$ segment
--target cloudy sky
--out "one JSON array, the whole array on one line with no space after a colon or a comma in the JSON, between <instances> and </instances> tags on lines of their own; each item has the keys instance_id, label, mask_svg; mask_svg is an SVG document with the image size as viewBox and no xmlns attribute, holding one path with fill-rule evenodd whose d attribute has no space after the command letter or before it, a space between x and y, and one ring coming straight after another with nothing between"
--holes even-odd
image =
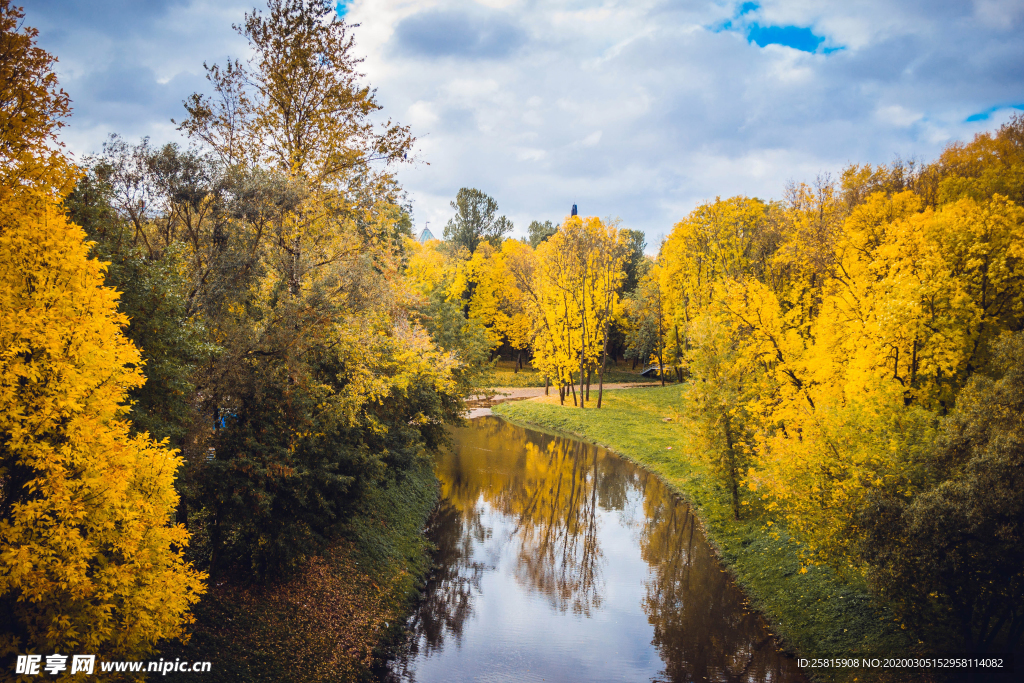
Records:
<instances>
[{"instance_id":1,"label":"cloudy sky","mask_svg":"<svg viewBox=\"0 0 1024 683\"><path fill-rule=\"evenodd\" d=\"M789 181L812 181L819 173L836 173L849 163L887 163L896 155L930 161L951 141L994 129L1024 107L1024 0L793 0L750 2L647 0L436 0L350 0L338 8L352 24L368 82L376 87L384 114L413 127L421 162L399 173L412 201L417 230L428 222L436 235L452 213L448 204L461 186L476 187L493 196L522 234L531 219L559 221L576 201L582 214L621 218L623 226L646 230L652 248L693 207L716 196L743 194L778 199ZM182 117L182 99L206 88L202 63L248 56L246 44L231 28L258 0L24 0L27 23L40 29L39 44L59 57L58 72L76 108L63 137L76 155L98 151L108 133L115 132L131 140L147 135L156 142L181 141L169 119Z\"/></svg>"}]
</instances>

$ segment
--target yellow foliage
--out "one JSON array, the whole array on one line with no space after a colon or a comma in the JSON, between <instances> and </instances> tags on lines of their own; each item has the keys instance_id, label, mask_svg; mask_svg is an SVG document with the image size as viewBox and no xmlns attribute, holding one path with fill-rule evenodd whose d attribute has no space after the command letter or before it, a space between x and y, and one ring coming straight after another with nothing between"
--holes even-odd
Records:
<instances>
[{"instance_id":1,"label":"yellow foliage","mask_svg":"<svg viewBox=\"0 0 1024 683\"><path fill-rule=\"evenodd\" d=\"M618 230L595 217L583 218L574 216L564 220L557 233L538 246L534 289L541 333L535 346L534 366L561 384L573 384L573 371L579 371L581 383L584 373L597 367L606 342L608 325L615 312L618 300L617 289L622 278L623 240Z\"/></svg>"},{"instance_id":2,"label":"yellow foliage","mask_svg":"<svg viewBox=\"0 0 1024 683\"><path fill-rule=\"evenodd\" d=\"M858 537L857 516L873 488L908 498L922 485L922 453L931 442L937 413L949 409L969 374L987 366L993 341L1006 330L1018 329L1024 316L1024 209L992 188L1014 187L1004 168L1016 152L1003 139L980 136L971 145L953 145L938 163L917 176L919 190L909 191L914 167L851 167L843 176L843 196L830 184L792 187L785 207L739 197L702 205L677 225L662 248L660 288L673 323L686 340L665 350L672 363L686 362L692 372L691 415L710 457L717 460L734 450L716 442L734 426L745 424L752 434L752 461L743 484L762 493L767 507L786 519L790 529L806 542L814 560L845 566ZM732 453L728 465L734 469L741 453ZM938 202L930 189L938 181ZM949 174L934 182L935 173Z\"/></svg>"},{"instance_id":3,"label":"yellow foliage","mask_svg":"<svg viewBox=\"0 0 1024 683\"><path fill-rule=\"evenodd\" d=\"M0 203L0 439L4 444L0 474L3 480L0 526L0 597L10 605L20 624L19 633L6 636L2 647L8 652L20 648L126 655L144 654L160 639L180 637L191 618L188 609L204 590L203 575L184 563L181 553L189 538L184 528L172 522L178 500L173 481L180 459L176 452L144 435L130 436L125 403L127 390L142 384L140 352L120 332L128 320L116 310L117 293L103 286L103 265L89 258L82 229L70 224L48 195L22 195L19 201Z\"/></svg>"}]
</instances>

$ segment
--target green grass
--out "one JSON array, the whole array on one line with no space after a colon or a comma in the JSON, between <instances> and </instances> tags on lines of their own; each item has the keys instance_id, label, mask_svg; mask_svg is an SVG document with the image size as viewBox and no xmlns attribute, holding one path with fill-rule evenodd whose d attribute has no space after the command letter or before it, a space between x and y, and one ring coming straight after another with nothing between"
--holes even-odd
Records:
<instances>
[{"instance_id":1,"label":"green grass","mask_svg":"<svg viewBox=\"0 0 1024 683\"><path fill-rule=\"evenodd\" d=\"M808 566L808 573L801 573L800 548L778 520L764 518L733 520L728 492L715 483L702 464L689 452L685 429L678 420L685 407L681 385L613 391L605 395L605 408L584 410L532 401L508 402L493 408L494 412L515 423L568 433L611 449L655 473L690 503L702 520L709 539L720 558L789 649L806 658L907 654L913 651L915 640L895 622L889 610L871 595L862 579L842 577L827 567ZM815 678L825 681L892 680L879 671L825 669L814 671ZM908 679L904 670L898 680Z\"/></svg>"},{"instance_id":2,"label":"green grass","mask_svg":"<svg viewBox=\"0 0 1024 683\"><path fill-rule=\"evenodd\" d=\"M360 504L360 512L348 521L329 548L279 583L252 585L241 575L215 576L197 607L189 644L169 644L151 658L211 661L213 669L200 677L209 682L347 681L374 680L372 668L404 637L403 625L430 569L430 544L420 533L437 500L438 489L431 462L424 462L390 486L371 488ZM166 680L192 681L196 675L169 673Z\"/></svg>"},{"instance_id":3,"label":"green grass","mask_svg":"<svg viewBox=\"0 0 1024 683\"><path fill-rule=\"evenodd\" d=\"M480 382L480 388L501 387L521 388L530 387L541 387L545 386L544 376L537 370L527 365L516 373L515 368L515 363L511 361L497 361L494 368L487 373ZM609 361L609 366L605 372L604 380L606 384L617 383L647 382L656 381L656 379L641 377L639 373L642 367L638 366L636 371L629 370L630 364L626 363L614 367ZM597 384L598 378L596 372L592 378L592 390Z\"/></svg>"}]
</instances>

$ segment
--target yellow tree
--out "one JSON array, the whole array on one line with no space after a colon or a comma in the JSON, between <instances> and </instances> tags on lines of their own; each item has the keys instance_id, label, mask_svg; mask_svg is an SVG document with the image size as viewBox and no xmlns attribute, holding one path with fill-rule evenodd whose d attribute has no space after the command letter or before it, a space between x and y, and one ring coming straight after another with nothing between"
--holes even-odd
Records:
<instances>
[{"instance_id":1,"label":"yellow tree","mask_svg":"<svg viewBox=\"0 0 1024 683\"><path fill-rule=\"evenodd\" d=\"M809 541L820 559L841 562L861 533L856 520L872 489L884 488L891 496L912 497L921 484L921 449L929 440L936 410L948 409L970 372L988 366L987 354L998 335L1019 325L1022 315L1020 253L1024 253L1024 212L999 194L983 202L965 197L934 208L925 206L919 194L907 192L869 194L832 235L831 266L811 277L798 274L816 272L811 258L799 263L800 246L786 243L780 253L789 262L791 286L782 290L783 298L758 281L734 289L727 302L730 312L750 330L748 351L767 371L759 395L759 411L764 420L757 467L750 483L764 487L772 502ZM788 239L801 239L796 231Z\"/></svg>"},{"instance_id":2,"label":"yellow tree","mask_svg":"<svg viewBox=\"0 0 1024 683\"><path fill-rule=\"evenodd\" d=\"M660 260L662 264L660 281L669 328L669 337L666 349L666 360L677 367L684 363L688 326L712 305L716 286L730 279L762 278L769 260L779 239L778 210L756 199L736 197L723 200L719 198L696 209L685 219L676 224L661 249Z\"/></svg>"},{"instance_id":3,"label":"yellow tree","mask_svg":"<svg viewBox=\"0 0 1024 683\"><path fill-rule=\"evenodd\" d=\"M565 384L569 384L575 396L573 373L575 366L579 369L580 399L577 405L585 407L586 395L584 391L587 374L596 367L605 347L608 325L617 301L616 289L622 277L623 251L619 234L615 227L606 225L597 217L583 218L575 216L566 219L555 234L538 247L537 287L539 307L544 318L545 338L540 347L540 362L543 368L559 379L564 400Z\"/></svg>"},{"instance_id":4,"label":"yellow tree","mask_svg":"<svg viewBox=\"0 0 1024 683\"><path fill-rule=\"evenodd\" d=\"M0 1L0 38L4 52L3 69L19 78L4 78L0 87L0 129L4 138L0 168L4 169L0 215L0 600L11 630L0 638L0 651L74 651L121 656L142 656L160 639L180 637L191 618L189 608L204 590L203 576L185 563L181 554L189 539L184 527L171 523L178 499L173 482L180 460L176 452L144 435L130 436L126 413L127 391L143 383L140 352L121 334L127 318L117 312L117 293L103 286L103 264L89 258L83 230L68 222L58 201L67 186L68 166L46 145L67 105L51 71L52 59L34 46L34 30L17 33L21 12Z\"/></svg>"},{"instance_id":5,"label":"yellow tree","mask_svg":"<svg viewBox=\"0 0 1024 683\"><path fill-rule=\"evenodd\" d=\"M470 316L475 316L507 342L512 349L518 351L516 371L522 367L522 354L531 345L534 335L534 321L527 293L520 289L508 263L509 259L522 258L522 250L532 250L527 244L514 239L506 239L499 250L494 250L485 242L480 245L469 262L476 276L475 286L470 305Z\"/></svg>"}]
</instances>

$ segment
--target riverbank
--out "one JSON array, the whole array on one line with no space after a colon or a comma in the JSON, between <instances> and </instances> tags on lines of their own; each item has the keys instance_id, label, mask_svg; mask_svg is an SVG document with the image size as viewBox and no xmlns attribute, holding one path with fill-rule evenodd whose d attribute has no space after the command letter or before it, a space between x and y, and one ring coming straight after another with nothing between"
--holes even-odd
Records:
<instances>
[{"instance_id":1,"label":"riverbank","mask_svg":"<svg viewBox=\"0 0 1024 683\"><path fill-rule=\"evenodd\" d=\"M798 545L789 537L780 521L767 518L733 520L728 491L714 483L698 460L690 457L685 430L678 417L686 412L681 386L674 386L613 391L607 394L601 411L558 406L557 402L523 401L505 403L493 408L493 412L515 423L559 431L602 445L654 472L691 505L702 521L707 537L728 569L785 644L802 658L843 658L910 654L915 643L889 612L870 595L863 581L842 578L829 568L809 566L803 574ZM823 682L907 680L906 670L892 676L880 670L819 668L808 671Z\"/></svg>"},{"instance_id":2,"label":"riverbank","mask_svg":"<svg viewBox=\"0 0 1024 683\"><path fill-rule=\"evenodd\" d=\"M212 662L211 672L202 675L207 682L351 681L372 680L371 670L388 649L404 637L403 622L412 607L430 567L430 545L420 533L437 501L438 489L430 462L425 462L389 487L372 489L364 499L360 511L343 527L336 542L320 556L311 559L286 581L266 586L249 585L240 577L213 577L208 592L194 610L196 619L188 645L164 648L156 657ZM168 680L192 680L194 676L169 674Z\"/></svg>"}]
</instances>

